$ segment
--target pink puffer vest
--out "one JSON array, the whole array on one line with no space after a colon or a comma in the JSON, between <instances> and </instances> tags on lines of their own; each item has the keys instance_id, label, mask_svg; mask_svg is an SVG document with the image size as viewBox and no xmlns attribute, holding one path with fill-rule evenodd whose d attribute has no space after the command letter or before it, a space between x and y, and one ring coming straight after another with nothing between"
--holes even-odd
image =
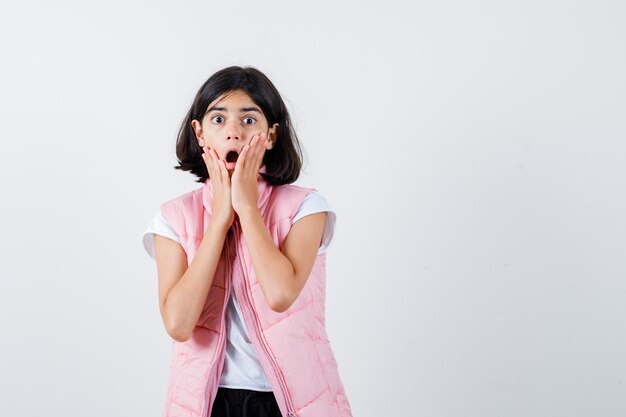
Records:
<instances>
[{"instance_id":1,"label":"pink puffer vest","mask_svg":"<svg viewBox=\"0 0 626 417\"><path fill-rule=\"evenodd\" d=\"M225 324L227 301L232 287L243 314L245 324L284 417L351 417L351 409L340 378L336 361L325 328L325 280L326 252L318 255L309 278L297 299L286 311L279 313L270 309L256 278L240 223L237 216L228 233L214 279L201 315L190 339L184 342L172 341L172 356L166 400L162 417L208 417L216 395L224 361L227 334ZM201 242L212 213L212 188L210 180L206 180L202 187L163 203L160 210L177 233L190 265ZM261 216L276 246L280 249L291 227L291 221L307 193L315 189L291 185L273 186L258 175L259 194L258 205ZM259 172L267 172L264 164Z\"/></svg>"}]
</instances>

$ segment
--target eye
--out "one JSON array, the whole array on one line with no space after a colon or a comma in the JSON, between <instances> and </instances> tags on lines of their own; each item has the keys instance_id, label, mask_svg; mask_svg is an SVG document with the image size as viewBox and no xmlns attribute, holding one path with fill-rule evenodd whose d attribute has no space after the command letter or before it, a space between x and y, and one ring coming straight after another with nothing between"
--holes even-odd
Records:
<instances>
[{"instance_id":1,"label":"eye","mask_svg":"<svg viewBox=\"0 0 626 417\"><path fill-rule=\"evenodd\" d=\"M256 119L253 117L247 117L245 118L244 119L244 124L252 124L256 123ZM250 120L253 122L247 123L246 123L246 120Z\"/></svg>"},{"instance_id":2,"label":"eye","mask_svg":"<svg viewBox=\"0 0 626 417\"><path fill-rule=\"evenodd\" d=\"M218 115L211 118L212 122L213 121L217 118L222 119L223 121L223 117ZM217 123L219 123L218 121Z\"/></svg>"}]
</instances>

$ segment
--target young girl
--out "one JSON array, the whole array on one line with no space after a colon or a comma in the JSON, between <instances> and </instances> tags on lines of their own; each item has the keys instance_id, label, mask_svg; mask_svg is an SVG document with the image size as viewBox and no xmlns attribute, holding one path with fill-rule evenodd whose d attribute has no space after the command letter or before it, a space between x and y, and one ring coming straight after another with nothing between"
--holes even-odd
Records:
<instances>
[{"instance_id":1,"label":"young girl","mask_svg":"<svg viewBox=\"0 0 626 417\"><path fill-rule=\"evenodd\" d=\"M163 417L281 416L286 417L351 417L351 410L325 328L325 282L326 251L331 241L336 215L318 190L291 184L298 178L302 163L300 147L284 102L275 87L265 75L255 68L232 66L216 72L201 86L179 131L176 149L179 165L174 167L195 174L202 186L163 203L143 237L144 246L157 265L159 307L165 327L172 340L172 358Z\"/></svg>"}]
</instances>

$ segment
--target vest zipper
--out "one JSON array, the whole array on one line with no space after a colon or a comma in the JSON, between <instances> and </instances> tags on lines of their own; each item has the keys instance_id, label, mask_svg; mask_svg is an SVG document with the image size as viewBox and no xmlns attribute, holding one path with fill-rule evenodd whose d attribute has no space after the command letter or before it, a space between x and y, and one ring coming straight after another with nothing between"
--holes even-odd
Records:
<instances>
[{"instance_id":1,"label":"vest zipper","mask_svg":"<svg viewBox=\"0 0 626 417\"><path fill-rule=\"evenodd\" d=\"M287 417L296 417L292 403L282 373L278 367L273 357L270 353L258 324L258 320L254 320L253 325L257 337L260 342L266 356L272 365L275 376L278 382L287 412ZM257 315L251 307L253 303L248 299L248 294L246 289L247 285L247 281L244 276L242 279L243 283L242 290L246 303L240 304L243 306L250 312L252 316ZM236 229L235 238L238 249L239 247L239 235L237 232L241 229L236 219L235 221ZM244 272L245 270L245 266L240 256L240 263Z\"/></svg>"},{"instance_id":2,"label":"vest zipper","mask_svg":"<svg viewBox=\"0 0 626 417\"><path fill-rule=\"evenodd\" d=\"M209 384L207 379L205 387L205 391L203 401L202 417L208 417L209 407L212 408L213 404L209 404L207 401L207 396ZM218 349L220 353L220 357L219 360L223 361L224 353L223 349L225 350L224 346L227 338L226 331L226 326L225 321L222 321L224 328L221 334L221 342L219 345ZM230 283L230 279L226 279L226 293L224 306L222 312L222 317L225 317L225 311L227 308L229 295ZM231 267L229 243L227 238L226 240L228 259L227 266L228 264L229 277L232 272ZM219 387L219 377L218 379L218 387L216 387L216 392Z\"/></svg>"}]
</instances>

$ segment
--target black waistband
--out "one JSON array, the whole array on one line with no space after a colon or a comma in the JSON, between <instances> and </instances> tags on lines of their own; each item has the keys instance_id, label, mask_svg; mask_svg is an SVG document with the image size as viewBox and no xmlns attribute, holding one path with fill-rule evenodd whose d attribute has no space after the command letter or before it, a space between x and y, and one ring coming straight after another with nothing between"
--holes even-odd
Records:
<instances>
[{"instance_id":1,"label":"black waistband","mask_svg":"<svg viewBox=\"0 0 626 417\"><path fill-rule=\"evenodd\" d=\"M218 386L217 397L222 397L227 399L228 403L232 406L242 406L246 403L253 403L269 401L276 401L272 391L258 391L246 389L219 387Z\"/></svg>"}]
</instances>

